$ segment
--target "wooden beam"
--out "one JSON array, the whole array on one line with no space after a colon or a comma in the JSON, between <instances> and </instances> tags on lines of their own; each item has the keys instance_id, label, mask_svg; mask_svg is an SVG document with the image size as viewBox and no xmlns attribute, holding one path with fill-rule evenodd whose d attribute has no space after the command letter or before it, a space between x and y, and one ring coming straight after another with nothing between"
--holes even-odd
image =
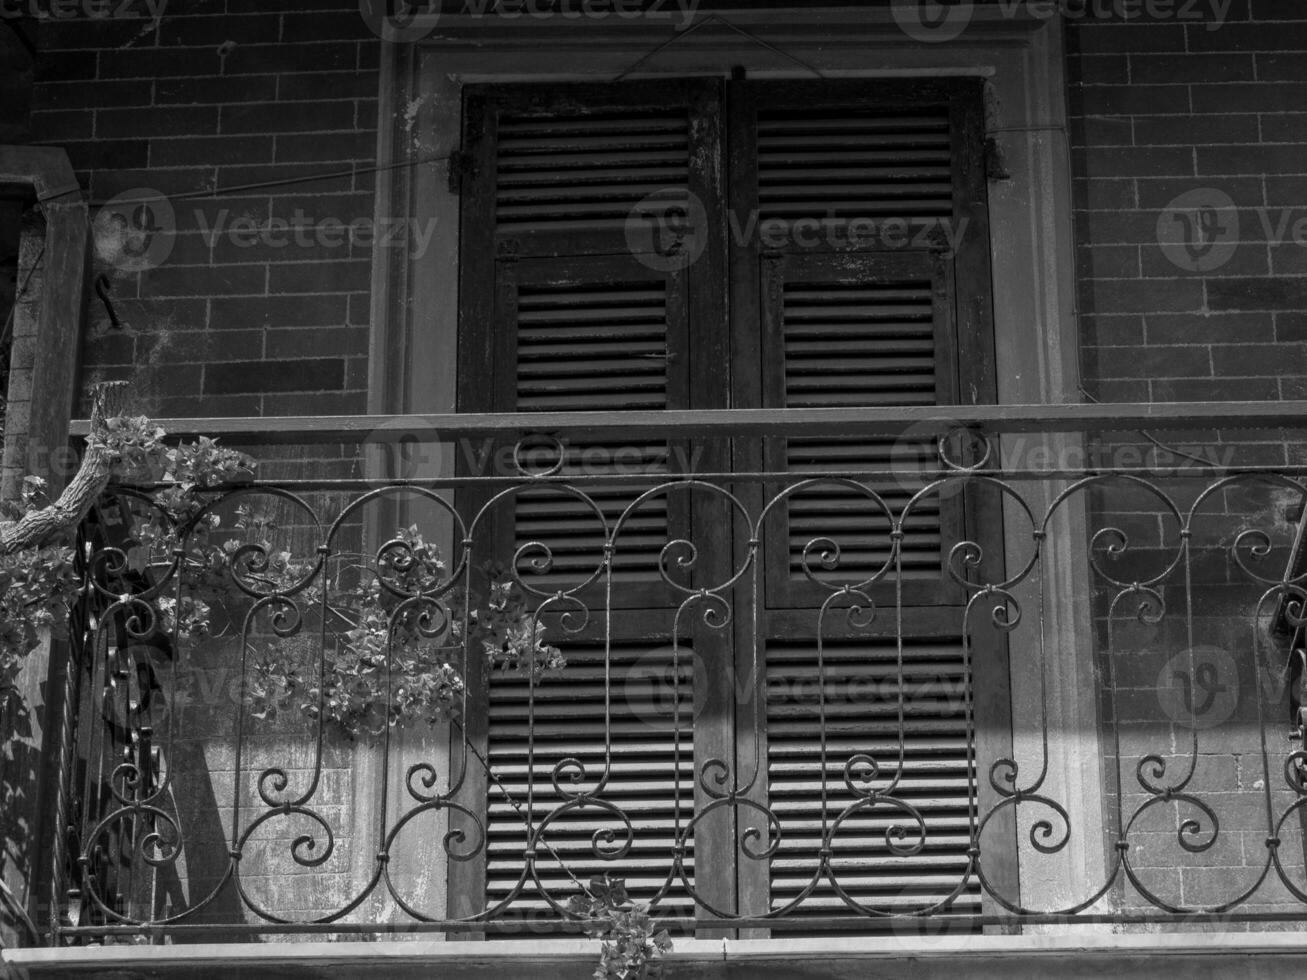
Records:
<instances>
[{"instance_id":1,"label":"wooden beam","mask_svg":"<svg viewBox=\"0 0 1307 980\"><path fill-rule=\"evenodd\" d=\"M30 189L39 203L66 196L80 196L81 189L65 150L59 148L21 145L0 145L0 186L20 191Z\"/></svg>"}]
</instances>

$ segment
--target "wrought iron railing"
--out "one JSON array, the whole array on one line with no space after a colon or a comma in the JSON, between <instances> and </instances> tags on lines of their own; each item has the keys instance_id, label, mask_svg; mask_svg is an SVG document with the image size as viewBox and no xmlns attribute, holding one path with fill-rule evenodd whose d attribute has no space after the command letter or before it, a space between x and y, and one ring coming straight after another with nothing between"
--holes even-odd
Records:
<instances>
[{"instance_id":1,"label":"wrought iron railing","mask_svg":"<svg viewBox=\"0 0 1307 980\"><path fill-rule=\"evenodd\" d=\"M63 724L51 933L57 943L142 935L427 932L478 934L575 930L568 900L601 873L617 878L676 930L974 929L1026 922L1299 920L1307 909L1302 815L1307 809L1307 751L1296 723L1307 571L1297 564L1296 531L1307 467L1239 458L1249 446L1294 445L1285 433L1263 431L1168 452L1129 430L1288 426L1296 420L1267 408L1084 407L764 413L548 419L548 437L515 435L537 420L526 417L388 421L369 442L493 436L475 452L432 452L445 474L253 482L212 491L152 553L144 528L175 523L157 488L116 488L84 534L86 596L75 623L71 705ZM713 444L697 461L731 459L728 447L820 438L854 450L818 469L685 470L647 446L701 436ZM383 642L360 667L361 605L371 585L386 619ZM583 454L620 438L643 450L635 473ZM450 701L439 723L384 724L401 702L426 704ZM504 603L521 603L516 666L511 642L484 625ZM446 662L457 674L425 702L412 689ZM187 635L187 598L209 605L208 636ZM554 646L569 665L536 672L529 661ZM279 702L268 685L294 670L298 686ZM359 426L324 423L318 437L343 440ZM379 695L382 703L343 705L349 690ZM227 557L200 568L200 539ZM500 446L503 469L476 470ZM262 512L278 525L250 536Z\"/></svg>"}]
</instances>

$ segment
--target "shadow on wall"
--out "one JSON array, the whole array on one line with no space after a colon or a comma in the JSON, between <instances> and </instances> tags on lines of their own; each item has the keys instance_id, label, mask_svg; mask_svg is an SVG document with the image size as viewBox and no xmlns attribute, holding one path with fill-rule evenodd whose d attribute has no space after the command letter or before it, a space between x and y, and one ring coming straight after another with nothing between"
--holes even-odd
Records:
<instances>
[{"instance_id":1,"label":"shadow on wall","mask_svg":"<svg viewBox=\"0 0 1307 980\"><path fill-rule=\"evenodd\" d=\"M0 18L0 136L0 145L26 143L30 138L30 110L33 63L26 45L9 20ZM16 287L20 227L24 206L21 202L0 199L0 434L3 430L3 412L7 400L9 352ZM0 873L0 877L15 883L14 874L26 871L29 825L19 818L26 804L21 787L34 784L32 778L0 778ZM0 704L0 729L11 735L0 754L0 774L6 770L32 777L34 761L21 740L30 734L30 719L24 714L10 713L10 706Z\"/></svg>"},{"instance_id":2,"label":"shadow on wall","mask_svg":"<svg viewBox=\"0 0 1307 980\"><path fill-rule=\"evenodd\" d=\"M0 103L0 144L22 144L30 141L30 118L33 63L29 47L30 43L10 18L0 18ZM14 306L19 235L23 206L20 202L0 200L0 395L7 393L7 379L9 340L11 333L11 317Z\"/></svg>"}]
</instances>

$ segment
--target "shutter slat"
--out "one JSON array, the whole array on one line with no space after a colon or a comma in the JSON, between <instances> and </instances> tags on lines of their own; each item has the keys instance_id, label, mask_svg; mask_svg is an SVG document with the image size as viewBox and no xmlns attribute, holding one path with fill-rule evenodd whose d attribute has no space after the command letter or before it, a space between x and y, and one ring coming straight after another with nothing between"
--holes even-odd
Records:
<instances>
[{"instance_id":1,"label":"shutter slat","mask_svg":"<svg viewBox=\"0 0 1307 980\"><path fill-rule=\"evenodd\" d=\"M689 121L686 109L643 109L592 115L571 107L530 114L501 113L499 124L495 216L500 232L517 233L622 230L635 204L664 188L687 188L689 176Z\"/></svg>"},{"instance_id":2,"label":"shutter slat","mask_svg":"<svg viewBox=\"0 0 1307 980\"><path fill-rule=\"evenodd\" d=\"M932 216L943 217L952 214L951 132L946 108L902 114L875 110L830 111L762 108L757 117L759 201L764 217L835 219Z\"/></svg>"}]
</instances>

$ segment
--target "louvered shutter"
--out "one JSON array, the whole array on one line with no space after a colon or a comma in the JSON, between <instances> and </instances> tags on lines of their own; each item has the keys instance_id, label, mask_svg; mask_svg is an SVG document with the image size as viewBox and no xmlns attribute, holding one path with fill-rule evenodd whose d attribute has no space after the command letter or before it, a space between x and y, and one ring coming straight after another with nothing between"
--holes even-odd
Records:
<instances>
[{"instance_id":1,"label":"louvered shutter","mask_svg":"<svg viewBox=\"0 0 1307 980\"><path fill-rule=\"evenodd\" d=\"M499 410L511 412L659 409L687 406L686 356L687 326L683 277L650 269L632 256L590 256L502 260L498 269L499 298L492 323L499 362L506 366ZM505 532L498 541L501 558L524 548L525 579L540 591L573 590L594 579L584 596L593 602L603 599L602 565L605 523L612 528L644 487L628 484L582 484L589 501L550 487L522 492L514 499L511 540ZM671 539L689 534L687 503L683 498L654 497L632 512L617 534L613 559L614 604L624 608L657 608L673 600L659 573L661 551ZM605 473L644 474L654 483L670 472L683 445L642 441L569 439L563 446L561 475L583 478ZM528 441L520 458L534 472L558 462L555 446ZM530 561L547 558L551 565L547 575L530 572Z\"/></svg>"},{"instance_id":2,"label":"louvered shutter","mask_svg":"<svg viewBox=\"0 0 1307 980\"><path fill-rule=\"evenodd\" d=\"M488 787L487 824L490 836L485 897L491 907L520 886L527 813L535 828L549 812L567 805L572 763L555 787L556 768L567 759L582 763L588 776L579 784L592 788L609 772L604 798L618 804L632 821L629 845L624 821L594 807L574 809L549 826L535 860L541 883L530 882L512 906L521 913L549 914L547 895L560 905L594 874L624 877L632 894L645 901L657 894L670 874L676 808L688 817L693 811L693 685L685 678L679 740L670 705L657 699L671 660L665 608L674 601L659 576L660 553L671 539L690 536L688 507L682 498L655 498L638 509L617 537L613 560L611 608L642 611L615 615L611 645L562 634L555 616L548 618L550 639L564 647L569 666L534 687L516 674L495 674L489 678L487 746L491 768L503 780ZM569 257L502 262L496 335L505 348L503 363L514 365L511 411L579 411L663 408L685 404L683 373L668 370L668 352L685 349L684 303L677 278L657 274L627 255ZM549 573L522 577L540 591L571 590L595 576L603 561L603 529L592 506L566 492L544 488L520 493L512 510L513 538L500 535L500 553L543 545L552 563ZM668 472L668 445L596 440L567 443L562 474L581 477L611 471L648 473L652 483ZM612 526L643 486L582 483L585 492ZM600 577L580 596L602 619L607 582ZM692 654L688 641L681 652L683 674ZM611 845L595 844L604 831L614 834ZM528 561L543 554L537 547L524 555Z\"/></svg>"},{"instance_id":3,"label":"louvered shutter","mask_svg":"<svg viewBox=\"0 0 1307 980\"><path fill-rule=\"evenodd\" d=\"M763 260L764 405L793 408L948 405L957 401L953 291L949 265L939 253L905 252L785 254ZM899 516L925 482L919 474L933 465L933 444L919 440L832 437L778 441L767 448L768 469L819 472L893 471L896 476L867 483L879 498L826 483L798 493L767 527L769 602L777 606L819 604L830 592L808 579L809 572L830 581L855 584L871 578L890 562L890 515ZM903 602L913 605L956 599L959 591L943 573L948 551L961 537L961 501L922 499L905 518L898 559L902 570L888 578L902 582ZM820 562L830 546L811 542L834 542L839 548L837 567L827 572ZM879 598L896 594L888 584L870 589Z\"/></svg>"},{"instance_id":4,"label":"louvered shutter","mask_svg":"<svg viewBox=\"0 0 1307 980\"><path fill-rule=\"evenodd\" d=\"M719 260L678 261L677 247L706 248L710 210L690 204L720 197L713 156L695 150L720 145L718 82L701 81L607 86L473 87L467 95L465 142L470 180L464 182L460 406L465 410L527 412L684 409L703 404L703 324L721 323L722 296L701 284L719 270ZM672 873L673 840L694 814L693 765L704 738L694 721L696 686L691 680L695 636L670 636L678 596L660 579L661 550L674 538L693 539L691 501L674 494L644 502L614 539L611 603L602 575L580 594L592 613L586 633L562 635L555 614L546 615L547 638L563 648L569 666L532 687L524 677L496 672L480 679L487 720L469 734L485 751L496 779L473 778L467 797L484 808L490 852L482 869L462 868L452 885L454 906L470 914L514 896L512 908L549 915L549 900L562 905L594 873L623 877L637 899L653 899ZM571 590L595 576L603 562L603 524L588 500L543 486L502 505L483 548L485 558L522 554L522 578L540 591ZM691 457L687 444L574 438L565 443L560 475L590 478L610 472L648 476L642 484L580 483L609 526L649 484L683 468ZM554 785L555 767L569 758L584 764L588 789L608 770L604 794L633 820L628 848L624 821L595 807L567 808L572 764ZM535 862L543 887L521 880L527 834L560 806L567 812L547 827ZM694 915L683 889L671 888L659 905L663 914ZM533 470L555 462L546 446L527 440L525 460ZM660 208L679 217L665 240ZM692 846L684 859L687 873L694 875L699 848ZM672 579L690 585L692 573L666 567ZM529 565L547 554L550 568L536 575ZM677 725L673 692L681 698Z\"/></svg>"},{"instance_id":5,"label":"louvered shutter","mask_svg":"<svg viewBox=\"0 0 1307 980\"><path fill-rule=\"evenodd\" d=\"M732 208L737 223L756 213L759 231L739 250L732 267L736 347L747 349L756 330L754 367L737 365L736 404L781 408L946 405L994 398L984 177L980 171L981 89L976 81L879 81L735 85L732 100ZM965 592L944 573L950 549L965 536L980 538L992 558L1002 553L998 508L971 495L925 500L904 523L900 567L868 590L881 611L868 630L853 630L840 612L818 617L831 588L810 582L806 570L834 586L860 583L891 558L890 517L867 493L822 483L793 497L764 530L766 588L758 618L765 635L765 701L757 721L766 734L767 801L782 819L782 839L764 882L756 870L742 864L741 887L750 908L776 911L796 899L814 878L823 832L832 831L832 869L849 899L873 910L912 911L955 896L950 910L975 913L981 908L977 882L965 876L978 787L970 753L977 734L965 716L966 698L977 694L962 635ZM867 482L896 517L935 466L934 445L920 440L851 438L831 436L772 442L740 457L767 469L827 473L891 470L893 477ZM916 843L915 818L886 804L860 808L833 832L837 817L859 799L844 783L844 765L856 754L870 754L880 766L877 789L898 780L893 796L920 812L926 828L919 854L895 855L886 832L897 825ZM850 911L835 889L824 880L799 906L799 917ZM903 618L902 646L895 637L897 605Z\"/></svg>"},{"instance_id":6,"label":"louvered shutter","mask_svg":"<svg viewBox=\"0 0 1307 980\"><path fill-rule=\"evenodd\" d=\"M725 104L719 82L698 81L607 86L475 87L468 97L461 278L460 405L478 411L686 407L798 407L945 404L991 400L994 391L979 85L975 80L730 84L730 139L717 128ZM595 852L594 832L622 828L593 807L560 819L545 838L556 851L536 858L550 898L564 900L572 874L619 873L647 900L670 871L670 841L694 810L691 759L734 758L736 773L752 772L757 733L769 777L755 785L784 821L785 839L770 863L737 858L741 827L700 825L693 856L697 886L720 907L764 913L798 897L817 864L821 832L852 799L842 783L842 765L855 752L872 752L929 827L923 853L907 859L889 853L885 812L855 814L837 837L836 873L850 896L872 908L921 908L959 888L954 911L977 910L975 882L960 882L977 789L968 753L975 736L962 709L970 694L987 722L1004 727L1006 677L1001 651L987 650L989 671L978 677L964 659L962 591L940 573L949 548L965 534L1001 556L998 513L969 496L922 509L906 529L901 593L887 582L874 592L886 609L901 594L905 627L901 651L889 614L867 635L827 624L821 632L828 702L823 750L820 704L794 695L817 684L817 608L827 593L805 580L801 561L808 541L830 537L843 547L835 579L856 582L888 555L888 526L859 496L828 488L799 496L765 528L761 608L741 585L731 632L700 631L678 641L681 671L670 668L672 598L657 582L654 561L667 539L685 536L720 563L731 556L731 515L672 503L634 523L618 550L614 615L564 644L571 667L534 687L507 675L470 679L485 696L486 717L471 720L471 740L491 757L498 783L470 777L464 798L484 808L492 847L484 868L452 867L454 910L468 915L516 893L525 826L566 802L566 783L553 787L554 767L570 756L586 763L588 786L609 761L603 732L613 733L612 780L604 796L629 805L635 831L630 850L611 863ZM554 561L548 575L529 577L547 591L577 583L600 563L598 528L587 508L554 493L532 490L496 526L495 553L546 545ZM900 510L919 464L933 465L933 448L833 435L764 446L737 439L728 466L827 472L901 466L904 477L876 487ZM632 238L632 219L652 199L678 202L705 234L699 260L678 267L658 237ZM596 679L607 673L617 687L653 665L665 694L676 681L689 722L608 691ZM655 474L693 457L687 446L627 446L627 459ZM875 219L874 235L895 216L913 221L906 244L849 239L858 219ZM568 447L563 472L591 471L612 443L579 441ZM804 911L840 913L846 908L827 884L805 898ZM593 495L606 516L621 508L624 491L599 485ZM749 678L754 654L765 659L757 699L730 676ZM831 239L805 245L793 233L805 218ZM735 237L726 243L716 209L729 199ZM923 232L924 222L948 218L957 237ZM729 150L729 195L717 180L716 161ZM737 486L741 499L760 505L766 488ZM513 903L546 907L532 884ZM735 527L734 554L742 557L746 528ZM658 911L682 910L674 889ZM869 684L872 697L840 698Z\"/></svg>"},{"instance_id":7,"label":"louvered shutter","mask_svg":"<svg viewBox=\"0 0 1307 980\"><path fill-rule=\"evenodd\" d=\"M821 651L825 674L819 671L816 640L773 640L767 647L769 800L785 831L771 865L770 906L775 911L793 902L812 883L824 834L831 834L831 871L849 898L869 909L910 913L954 898L949 910L974 915L981 911L978 881L966 876L974 776L968 760L969 733L964 708L968 679L960 661L961 636L940 623L904 641L901 658L894 637L827 639ZM891 796L920 813L926 834L909 811L885 805L863 806L844 781L846 762L858 755L872 756L882 768L872 786L883 790L897 780ZM847 914L851 909L825 879L791 914L795 918ZM921 851L901 857L890 848L895 826L904 832L898 843ZM818 689L824 692L825 754L813 733L823 724Z\"/></svg>"}]
</instances>

